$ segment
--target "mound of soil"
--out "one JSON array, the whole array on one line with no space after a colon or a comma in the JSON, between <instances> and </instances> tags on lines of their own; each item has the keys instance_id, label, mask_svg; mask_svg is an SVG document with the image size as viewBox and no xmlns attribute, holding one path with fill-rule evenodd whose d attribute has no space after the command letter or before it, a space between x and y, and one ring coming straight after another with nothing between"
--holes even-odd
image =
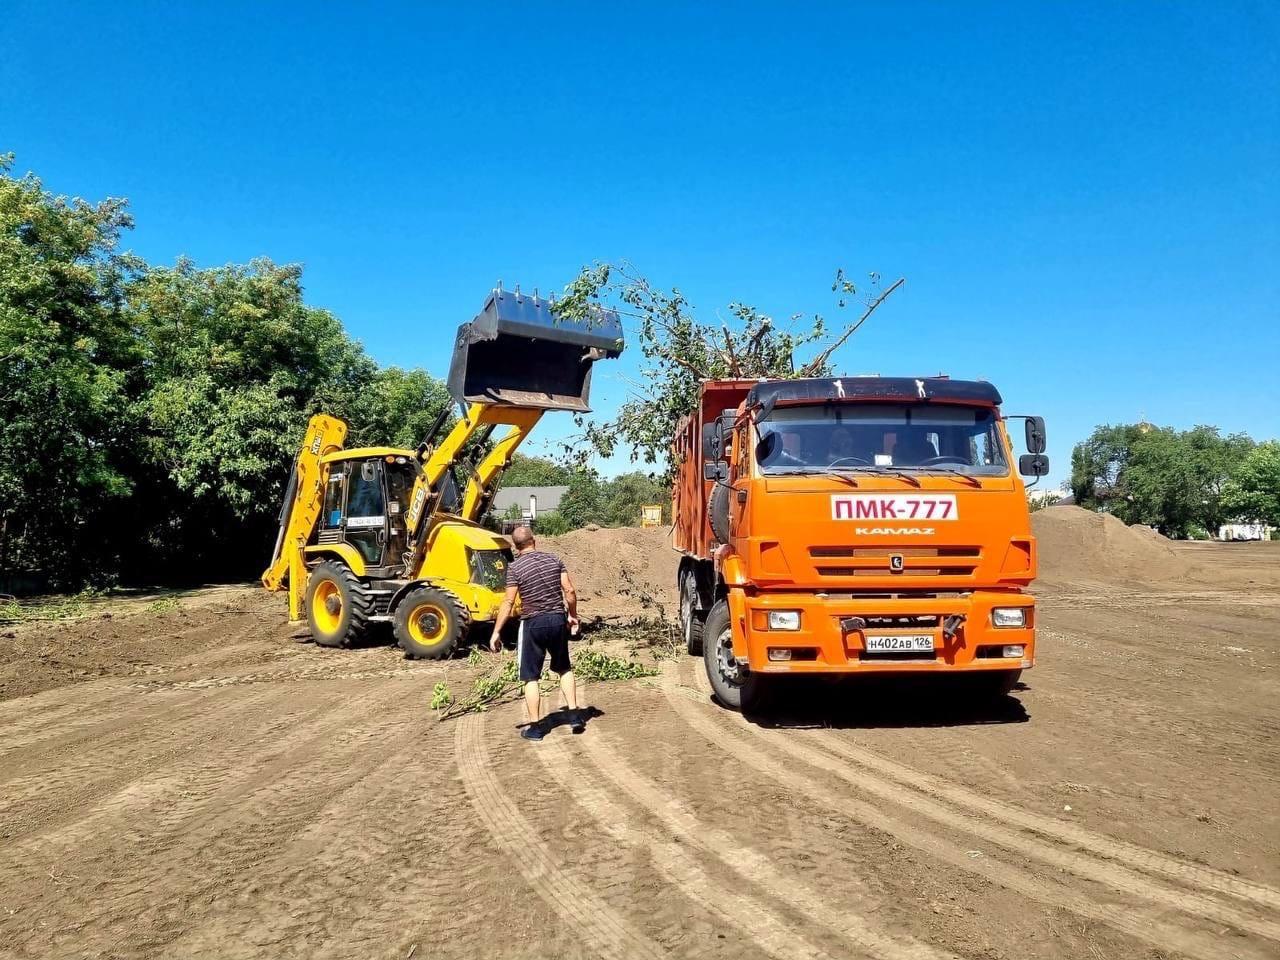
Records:
<instances>
[{"instance_id":1,"label":"mound of soil","mask_svg":"<svg viewBox=\"0 0 1280 960\"><path fill-rule=\"evenodd\" d=\"M653 528L622 527L618 528L583 528L558 537L539 537L539 546L560 556L564 561L577 588L581 614L585 619L597 616L625 619L639 617L667 619L675 616L678 602L676 578L679 556L672 547L667 527Z\"/></svg>"},{"instance_id":2,"label":"mound of soil","mask_svg":"<svg viewBox=\"0 0 1280 960\"><path fill-rule=\"evenodd\" d=\"M1097 513L1073 506L1048 507L1032 515L1032 527L1038 542L1039 576L1037 583L1055 586L1084 582L1120 586L1130 583L1167 583L1192 577L1199 571L1175 547L1171 541L1147 527L1129 526L1113 516Z\"/></svg>"}]
</instances>

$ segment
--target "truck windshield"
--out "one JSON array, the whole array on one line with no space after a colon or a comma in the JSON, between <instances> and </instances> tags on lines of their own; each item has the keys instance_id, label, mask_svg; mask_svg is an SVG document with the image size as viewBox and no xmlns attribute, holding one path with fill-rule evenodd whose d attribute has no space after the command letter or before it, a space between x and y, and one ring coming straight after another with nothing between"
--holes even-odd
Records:
<instances>
[{"instance_id":1,"label":"truck windshield","mask_svg":"<svg viewBox=\"0 0 1280 960\"><path fill-rule=\"evenodd\" d=\"M1008 472L995 412L991 408L934 404L826 404L777 407L758 426L760 438L755 453L763 474L771 475L822 470L952 472L975 476L999 476Z\"/></svg>"}]
</instances>

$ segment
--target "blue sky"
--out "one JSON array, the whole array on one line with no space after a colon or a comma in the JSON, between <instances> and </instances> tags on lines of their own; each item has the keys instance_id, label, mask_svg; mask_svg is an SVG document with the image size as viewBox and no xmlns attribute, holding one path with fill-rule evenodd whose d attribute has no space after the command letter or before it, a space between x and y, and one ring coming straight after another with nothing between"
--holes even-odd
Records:
<instances>
[{"instance_id":1,"label":"blue sky","mask_svg":"<svg viewBox=\"0 0 1280 960\"><path fill-rule=\"evenodd\" d=\"M0 22L0 146L59 193L129 197L138 223L129 245L154 262L185 254L208 266L260 256L305 264L308 301L334 310L378 360L445 373L452 330L475 312L493 281L557 289L589 261L627 259L658 284L679 286L704 315L740 299L776 315L834 311L830 283L835 267L909 281L836 358L842 371L989 378L1004 392L1007 412L1039 412L1048 419L1055 480L1067 474L1070 447L1099 423L1147 419L1184 428L1202 422L1263 437L1280 436L1280 54L1280 6L1273 2L1218 4L968 4L518 5L463 12L465 5L55 4L11 0ZM596 377L596 407L606 411L620 399L635 356ZM565 429L547 420L544 438Z\"/></svg>"}]
</instances>

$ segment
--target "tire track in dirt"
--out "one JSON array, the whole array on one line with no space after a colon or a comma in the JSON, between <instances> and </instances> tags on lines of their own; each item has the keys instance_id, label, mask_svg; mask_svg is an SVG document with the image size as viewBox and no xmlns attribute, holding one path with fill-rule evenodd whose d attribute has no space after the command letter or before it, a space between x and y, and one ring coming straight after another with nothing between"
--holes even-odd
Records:
<instances>
[{"instance_id":1,"label":"tire track in dirt","mask_svg":"<svg viewBox=\"0 0 1280 960\"><path fill-rule=\"evenodd\" d=\"M295 761L308 755L302 747L340 727L343 721L335 718L335 706L353 702L339 696L313 701L301 712L276 709L281 691L261 690L216 712L200 711L199 731L207 735L212 724L218 731L208 744L176 743L163 755L151 754L142 759L146 773L139 777L136 765L123 765L118 757L105 758L115 775L105 784L109 789L125 784L110 795L88 789L77 792L62 786L50 791L56 809L64 810L63 816L47 818L4 850L35 857L61 850L92 850L100 838L114 840L133 833L143 835L150 846L179 833L183 824L205 812L207 806L227 805L227 797L259 778L264 764L237 764L244 755L254 755L263 744L270 745L264 756L268 764L284 757ZM374 708L383 696L363 695L354 701ZM154 750L154 745L143 740L133 746L140 751ZM241 718L261 716L263 723L241 723ZM88 807L76 800L93 801Z\"/></svg>"},{"instance_id":2,"label":"tire track in dirt","mask_svg":"<svg viewBox=\"0 0 1280 960\"><path fill-rule=\"evenodd\" d=\"M960 786L900 764L872 751L861 748L843 738L823 737L813 731L787 731L820 743L822 748L849 761L926 795L949 801L962 809L985 812L1001 821L1067 844L1073 844L1105 859L1206 889L1244 899L1259 906L1280 909L1280 892L1263 884L1232 876L1212 868L1184 861L987 797Z\"/></svg>"},{"instance_id":3,"label":"tire track in dirt","mask_svg":"<svg viewBox=\"0 0 1280 960\"><path fill-rule=\"evenodd\" d=\"M1222 960L1222 945L1216 936L1167 919L1164 913L1132 905L1118 906L1087 898L1072 888L1052 885L1026 871L982 854L974 858L960 846L940 836L925 832L879 807L830 788L794 769L794 758L809 763L809 755L817 754L817 770L829 767L821 752L789 743L786 756L759 749L732 728L744 722L735 715L732 724L723 717L723 710L689 689L686 699L672 675L665 673L658 679L675 712L700 734L743 763L789 789L793 789L871 829L887 833L941 861L1022 894L1041 903L1100 921L1156 948L1179 951L1202 960ZM1251 944L1234 944L1238 957L1268 958L1272 955ZM719 716L710 713L708 707L719 711ZM829 765L838 769L839 764L832 760Z\"/></svg>"},{"instance_id":4,"label":"tire track in dirt","mask_svg":"<svg viewBox=\"0 0 1280 960\"><path fill-rule=\"evenodd\" d=\"M531 887L568 923L580 932L599 956L624 960L634 957L657 959L669 955L663 948L643 935L575 875L561 868L550 850L517 808L501 789L493 773L483 738L483 714L462 717L458 722L455 745L458 768L474 809L495 841L509 856Z\"/></svg>"},{"instance_id":5,"label":"tire track in dirt","mask_svg":"<svg viewBox=\"0 0 1280 960\"><path fill-rule=\"evenodd\" d=\"M391 711L378 708L404 701L418 691L387 689L375 686L359 697L316 707L324 716L283 737L269 752L253 751L256 742L235 744L217 762L198 766L204 788L213 787L211 795L185 797L151 823L133 812L121 817L121 829L93 832L88 851L82 848L78 828L62 847L87 860L87 867L115 869L93 887L64 887L56 909L83 924L85 917L100 917L93 930L98 937L132 937L145 928L147 942L134 944L135 952L147 953L184 931L196 906L217 897L245 873L253 874L265 852L275 849L293 825L309 820L313 812L326 804L329 793L359 782L386 762L388 755L411 746L391 736L403 721ZM264 715L289 720L289 709L267 704ZM260 762L236 765L247 751L260 757ZM39 869L28 856L25 868L38 883ZM118 919L114 928L104 920L129 917L127 925ZM229 781L224 774L228 768L236 772ZM288 704L289 692L277 691ZM222 947L210 949L222 956Z\"/></svg>"},{"instance_id":6,"label":"tire track in dirt","mask_svg":"<svg viewBox=\"0 0 1280 960\"><path fill-rule=\"evenodd\" d=\"M0 820L11 824L34 823L42 826L75 817L83 805L120 789L134 787L141 772L155 769L176 758L186 757L209 733L212 711L217 711L217 721L234 721L251 714L274 695L267 689L223 707L216 697L201 697L143 717L144 726L164 729L164 741L136 735L104 743L101 749L81 749L65 759L56 754L40 758L45 762L37 769L5 782L0 800ZM27 833L20 827L9 833L10 841ZM253 728L245 728L245 736L253 735Z\"/></svg>"},{"instance_id":7,"label":"tire track in dirt","mask_svg":"<svg viewBox=\"0 0 1280 960\"><path fill-rule=\"evenodd\" d=\"M680 801L638 772L599 734L591 735L581 750L596 769L681 841L718 860L744 880L792 908L811 923L821 926L840 938L855 945L863 955L894 960L941 960L955 955L910 938L896 938L867 923L862 914L875 915L880 904L842 883L840 900L834 902L797 877L786 875L774 867L770 858L730 834L695 818ZM590 804L583 805L613 822L624 823L629 819L618 805L596 790Z\"/></svg>"},{"instance_id":8,"label":"tire track in dirt","mask_svg":"<svg viewBox=\"0 0 1280 960\"><path fill-rule=\"evenodd\" d=\"M559 782L616 843L645 850L660 873L691 900L700 903L727 924L740 928L760 949L781 960L790 958L831 959L831 955L806 940L802 934L761 900L743 892L718 884L676 843L636 827L627 810L581 776L581 769L564 744L547 740L536 751L538 758Z\"/></svg>"},{"instance_id":9,"label":"tire track in dirt","mask_svg":"<svg viewBox=\"0 0 1280 960\"><path fill-rule=\"evenodd\" d=\"M64 685L26 697L17 698L0 706L20 715L11 720L0 719L5 731L4 743L0 745L0 760L4 759L14 750L45 742L84 729L95 731L103 727L119 729L128 718L110 707L116 702L138 697L137 680L113 677ZM234 650L252 648L265 639L259 634L270 632L270 627L254 621L228 641L228 646L217 648L181 664L167 665L162 669L175 673L198 668L204 664L221 662ZM242 642L256 633L260 635L249 642ZM205 625L188 632L210 629Z\"/></svg>"}]
</instances>

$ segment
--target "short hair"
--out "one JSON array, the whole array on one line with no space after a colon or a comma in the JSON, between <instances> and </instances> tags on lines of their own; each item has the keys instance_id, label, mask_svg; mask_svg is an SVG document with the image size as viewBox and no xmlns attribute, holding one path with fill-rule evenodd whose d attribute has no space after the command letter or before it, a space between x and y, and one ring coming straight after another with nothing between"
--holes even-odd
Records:
<instances>
[{"instance_id":1,"label":"short hair","mask_svg":"<svg viewBox=\"0 0 1280 960\"><path fill-rule=\"evenodd\" d=\"M522 525L515 528L512 533L512 541L516 548L522 548L534 544L534 534L530 527L525 525Z\"/></svg>"}]
</instances>

